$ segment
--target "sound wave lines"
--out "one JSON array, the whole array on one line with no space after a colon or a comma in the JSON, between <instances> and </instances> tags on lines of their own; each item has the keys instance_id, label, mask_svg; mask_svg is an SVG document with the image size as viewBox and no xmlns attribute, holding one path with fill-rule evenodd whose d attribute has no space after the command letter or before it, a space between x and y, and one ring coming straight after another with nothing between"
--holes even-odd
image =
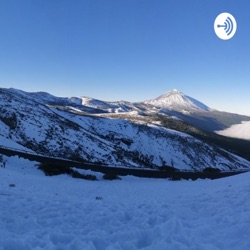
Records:
<instances>
[{"instance_id":1,"label":"sound wave lines","mask_svg":"<svg viewBox=\"0 0 250 250\"><path fill-rule=\"evenodd\" d=\"M233 15L229 14L231 13L222 13L217 16L214 22L214 30L216 34L220 39L224 40L228 40L232 38L235 34L237 29L237 23Z\"/></svg>"},{"instance_id":2,"label":"sound wave lines","mask_svg":"<svg viewBox=\"0 0 250 250\"><path fill-rule=\"evenodd\" d=\"M231 34L234 28L233 22L230 17L227 17L227 18L224 23L224 25L222 25L218 24L217 27L219 28L223 27L221 28L224 28L225 31L228 36Z\"/></svg>"}]
</instances>

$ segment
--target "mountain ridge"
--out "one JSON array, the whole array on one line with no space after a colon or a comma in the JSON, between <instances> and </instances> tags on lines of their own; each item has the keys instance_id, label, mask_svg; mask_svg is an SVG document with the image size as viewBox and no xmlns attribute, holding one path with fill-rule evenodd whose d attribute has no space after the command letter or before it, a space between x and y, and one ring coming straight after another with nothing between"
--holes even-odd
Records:
<instances>
[{"instance_id":1,"label":"mountain ridge","mask_svg":"<svg viewBox=\"0 0 250 250\"><path fill-rule=\"evenodd\" d=\"M92 162L101 162L105 164L142 168L157 168L163 165L173 166L179 169L200 170L209 166L226 170L235 169L250 168L250 162L224 150L220 147L194 137L185 132L174 130L163 124L162 117L171 118L174 123L178 121L174 117L159 113L161 109L142 103L135 104L126 102L115 103L116 108L123 108L122 112L112 113L100 107L89 107L72 102L68 98L63 99L42 93L38 94L16 91L8 89L0 89L0 142L10 145L12 141L15 147L23 147L40 154Z\"/></svg>"},{"instance_id":2,"label":"mountain ridge","mask_svg":"<svg viewBox=\"0 0 250 250\"><path fill-rule=\"evenodd\" d=\"M23 96L27 94L33 97L34 101L38 101L44 104L60 107L65 110L66 109L79 114L92 114L108 117L115 117L120 116L120 118L126 118L135 120L136 115L139 120L145 120L147 115L153 117L158 114L174 117L190 124L191 125L203 130L210 132L220 132L231 127L231 126L240 124L246 121L250 121L250 116L241 115L233 113L225 112L210 108L203 103L191 97L190 97L175 89L167 92L159 97L142 102L114 101L104 101L85 96L79 97L57 97L45 92L31 92L31 93L15 89L10 89L8 90Z\"/></svg>"}]
</instances>

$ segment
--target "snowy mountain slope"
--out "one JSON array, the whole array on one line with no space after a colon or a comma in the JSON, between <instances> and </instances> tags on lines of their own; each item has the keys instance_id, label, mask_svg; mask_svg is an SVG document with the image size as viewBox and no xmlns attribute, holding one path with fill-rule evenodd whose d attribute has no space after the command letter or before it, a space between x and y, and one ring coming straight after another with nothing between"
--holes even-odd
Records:
<instances>
[{"instance_id":1,"label":"snowy mountain slope","mask_svg":"<svg viewBox=\"0 0 250 250\"><path fill-rule=\"evenodd\" d=\"M171 91L164 94L160 96L155 99L148 100L144 102L144 103L153 105L159 107L168 108L166 109L173 110L182 112L201 111L207 111L211 110L204 104L196 100L195 99L185 95L181 92L175 89Z\"/></svg>"},{"instance_id":2,"label":"snowy mountain slope","mask_svg":"<svg viewBox=\"0 0 250 250\"><path fill-rule=\"evenodd\" d=\"M250 117L241 115L218 111L210 108L201 102L176 90L172 90L154 99L143 102L132 103L124 101L110 102L103 101L87 97L69 97L71 98L56 97L44 92L29 93L29 98L33 98L35 102L39 101L40 103L59 108L63 110L78 114L88 114L93 115L97 114L101 116L114 118L115 117L119 117L123 119L127 119L140 124L147 124L150 119L155 121L156 124L160 124L160 120L156 120L158 114L171 116L186 122L193 126L206 131L213 132L226 129L235 124L239 124L244 121L250 121ZM15 93L24 96L28 94L19 90L12 89Z\"/></svg>"},{"instance_id":3,"label":"snowy mountain slope","mask_svg":"<svg viewBox=\"0 0 250 250\"><path fill-rule=\"evenodd\" d=\"M192 249L207 250L217 249L224 250L250 250L250 211L250 197L249 173L218 180L186 181L171 182L166 180L125 177L118 181L106 181L102 179L93 182L79 179L73 179L66 175L47 177L34 167L35 163L13 157L8 159L5 168L0 168L0 250L31 250L35 249L94 250L108 249L129 250L146 249L150 250L173 249L188 250Z\"/></svg>"},{"instance_id":4,"label":"snowy mountain slope","mask_svg":"<svg viewBox=\"0 0 250 250\"><path fill-rule=\"evenodd\" d=\"M87 107L98 110L95 112L87 112L90 114L96 114L99 112L100 116L127 119L140 124L146 124L153 120L155 124L161 124L161 120L158 119L158 115L165 115L170 116L188 123L193 126L206 131L213 132L225 129L235 124L239 124L243 121L250 121L250 117L241 115L218 111L210 108L201 102L176 90L173 90L162 95L157 98L143 102L131 103L123 101L119 102L106 102L87 97L79 98L69 98L72 100L81 105L80 109L85 109L82 107Z\"/></svg>"},{"instance_id":5,"label":"snowy mountain slope","mask_svg":"<svg viewBox=\"0 0 250 250\"><path fill-rule=\"evenodd\" d=\"M107 143L86 132L81 130L79 126L72 122L55 114L52 109L35 101L27 95L23 97L15 94L15 92L10 91L0 92L1 98L0 114L1 126L0 135L4 137L8 138L25 147L44 154L62 157L73 157L76 151L83 154L82 158L86 160L99 161L102 157L106 159L106 153ZM85 149L85 144L88 149Z\"/></svg>"},{"instance_id":6,"label":"snowy mountain slope","mask_svg":"<svg viewBox=\"0 0 250 250\"><path fill-rule=\"evenodd\" d=\"M109 113L107 114L120 113L137 112L141 113L145 112L150 111L148 107L143 103L132 103L125 101L108 102L95 99L88 97L80 97L82 98L71 97L70 100L78 104L103 111L102 114Z\"/></svg>"},{"instance_id":7,"label":"snowy mountain slope","mask_svg":"<svg viewBox=\"0 0 250 250\"><path fill-rule=\"evenodd\" d=\"M102 162L106 164L117 165L128 167L132 166L139 167L155 167L163 165L169 165L181 169L202 169L206 167L217 167L221 169L233 169L250 167L250 163L223 150L213 145L209 145L204 142L182 133L151 124L145 125L138 124L122 119L113 119L93 116L79 115L57 108L57 106L49 105L44 104L44 98L39 99L38 95L31 94L23 92L21 94L17 91L2 89L0 91L0 137L6 138L26 148L42 154L73 159L95 162ZM6 140L1 140L0 145L7 146Z\"/></svg>"},{"instance_id":8,"label":"snowy mountain slope","mask_svg":"<svg viewBox=\"0 0 250 250\"><path fill-rule=\"evenodd\" d=\"M75 97L69 97L71 98L65 97L57 97L45 92L30 92L32 93L25 92L21 90L15 89L12 88L8 90L2 88L1 91L11 91L18 99L18 97L22 99L25 98L34 102L37 103L49 106L53 106L60 107L66 110L77 111L80 113L94 114L99 113L106 113L106 111L104 110L89 106L85 105L83 105L82 100L81 98Z\"/></svg>"},{"instance_id":9,"label":"snowy mountain slope","mask_svg":"<svg viewBox=\"0 0 250 250\"><path fill-rule=\"evenodd\" d=\"M185 169L188 165L192 169L200 169L208 166L215 166L221 169L236 168L236 165L230 163L230 161L235 163L234 156L226 156L227 160L218 159L216 155L219 151L219 155L224 155L225 152L215 146L210 146L203 142L196 139L189 135L172 130L153 125L146 126L135 124L119 119L106 119L100 118L95 120L91 117L86 117L72 116L71 114L63 113L60 114L73 121L87 130L102 136L105 140L114 141L116 148L120 148L122 157L126 156L126 152L132 150L137 156L142 152L141 161L151 162L156 165L160 166L165 164L169 165L173 164L178 168ZM195 162L196 166L192 167L193 166L192 162Z\"/></svg>"},{"instance_id":10,"label":"snowy mountain slope","mask_svg":"<svg viewBox=\"0 0 250 250\"><path fill-rule=\"evenodd\" d=\"M153 120L155 124L161 124L161 119L158 119L160 115L166 115L184 121L197 128L210 132L226 129L235 124L239 124L243 121L250 121L250 117L248 116L241 115L218 111L210 108L201 102L193 98L188 96L177 90L173 90L162 95L157 98L142 102L132 103L122 101L120 102L107 102L94 99L88 97L80 98L76 103L80 103L89 107L98 109L101 116L115 118L127 119L140 124L146 124Z\"/></svg>"}]
</instances>

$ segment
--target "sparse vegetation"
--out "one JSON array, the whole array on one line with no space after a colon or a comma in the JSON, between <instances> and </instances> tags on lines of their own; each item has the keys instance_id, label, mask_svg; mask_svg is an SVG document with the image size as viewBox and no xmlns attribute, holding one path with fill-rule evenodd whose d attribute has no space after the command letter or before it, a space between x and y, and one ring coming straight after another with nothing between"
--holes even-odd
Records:
<instances>
[{"instance_id":1,"label":"sparse vegetation","mask_svg":"<svg viewBox=\"0 0 250 250\"><path fill-rule=\"evenodd\" d=\"M52 164L41 163L38 168L38 169L42 170L45 174L47 176L51 176L63 174L70 174L70 168L56 165Z\"/></svg>"},{"instance_id":2,"label":"sparse vegetation","mask_svg":"<svg viewBox=\"0 0 250 250\"><path fill-rule=\"evenodd\" d=\"M17 117L15 113L7 113L9 112L5 109L0 109L0 120L8 126L10 127L10 129L14 130L17 126Z\"/></svg>"},{"instance_id":3,"label":"sparse vegetation","mask_svg":"<svg viewBox=\"0 0 250 250\"><path fill-rule=\"evenodd\" d=\"M208 167L204 169L203 168L203 173L220 173L221 171L221 170L217 168Z\"/></svg>"},{"instance_id":4,"label":"sparse vegetation","mask_svg":"<svg viewBox=\"0 0 250 250\"><path fill-rule=\"evenodd\" d=\"M173 172L179 171L177 168L164 165L160 167L159 168L160 171Z\"/></svg>"},{"instance_id":5,"label":"sparse vegetation","mask_svg":"<svg viewBox=\"0 0 250 250\"><path fill-rule=\"evenodd\" d=\"M44 172L46 176L51 176L63 174L67 174L73 177L73 178L77 178L82 179L94 181L97 180L96 176L94 175L86 174L88 175L82 174L76 171L69 167L55 165L53 164L49 164L41 163L38 168Z\"/></svg>"},{"instance_id":6,"label":"sparse vegetation","mask_svg":"<svg viewBox=\"0 0 250 250\"><path fill-rule=\"evenodd\" d=\"M105 175L104 173L103 179L108 180L121 180L121 179L118 175L110 173L106 173Z\"/></svg>"},{"instance_id":7,"label":"sparse vegetation","mask_svg":"<svg viewBox=\"0 0 250 250\"><path fill-rule=\"evenodd\" d=\"M94 175L88 174L84 175L86 174L82 174L72 169L70 169L70 172L72 173L70 173L73 178L77 178L82 179L94 181L97 180L96 176Z\"/></svg>"}]
</instances>

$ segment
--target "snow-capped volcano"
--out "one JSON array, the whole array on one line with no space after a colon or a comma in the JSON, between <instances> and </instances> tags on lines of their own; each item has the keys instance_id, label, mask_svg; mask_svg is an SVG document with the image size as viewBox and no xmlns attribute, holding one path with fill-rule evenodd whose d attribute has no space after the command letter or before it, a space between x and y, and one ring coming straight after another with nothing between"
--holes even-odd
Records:
<instances>
[{"instance_id":1,"label":"snow-capped volcano","mask_svg":"<svg viewBox=\"0 0 250 250\"><path fill-rule=\"evenodd\" d=\"M175 89L173 90L168 92L160 96L155 99L148 100L144 102L144 103L153 105L159 107L161 107L173 110L185 112L186 111L207 111L210 109L206 105L195 99L186 95L179 91Z\"/></svg>"},{"instance_id":2,"label":"snow-capped volcano","mask_svg":"<svg viewBox=\"0 0 250 250\"><path fill-rule=\"evenodd\" d=\"M82 99L78 103L69 98L62 98L43 93L29 93L17 90L0 88L0 148L10 147L17 150L32 151L42 155L95 163L100 162L112 166L118 166L144 168L157 168L164 165L172 166L178 169L195 170L201 170L209 166L225 170L234 169L250 168L250 162L233 154L214 144L208 142L185 132L189 128L168 116L157 113L158 109L146 104L122 102L112 103L107 102L107 109L105 103L92 99L88 99L94 107L85 106ZM127 108L133 111L139 110L141 114L126 112ZM121 107L123 113L108 113L115 112ZM116 105L113 109L110 105ZM175 130L178 126L179 130Z\"/></svg>"}]
</instances>

